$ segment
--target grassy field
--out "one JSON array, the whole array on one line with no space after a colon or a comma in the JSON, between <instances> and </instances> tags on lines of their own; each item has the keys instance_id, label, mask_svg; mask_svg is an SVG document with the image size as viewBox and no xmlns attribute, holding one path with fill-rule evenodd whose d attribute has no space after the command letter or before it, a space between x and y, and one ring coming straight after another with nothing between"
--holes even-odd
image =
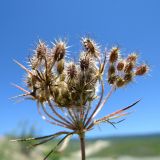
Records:
<instances>
[{"instance_id":1,"label":"grassy field","mask_svg":"<svg viewBox=\"0 0 160 160\"><path fill-rule=\"evenodd\" d=\"M142 136L124 137L118 137L107 139L110 143L111 144L110 147L102 149L101 151L94 155L93 153L93 157L98 156L104 157L111 156L115 156L115 157L127 155L131 156L140 157L156 156L160 156L160 136L156 135L158 136ZM106 140L105 138L104 140Z\"/></svg>"},{"instance_id":2,"label":"grassy field","mask_svg":"<svg viewBox=\"0 0 160 160\"><path fill-rule=\"evenodd\" d=\"M101 140L94 138L96 139L89 139L86 144L86 150L87 156L89 160L94 159L108 159L105 157L112 157L112 159L116 159L118 157L127 157L125 156L134 157L139 157L139 159L147 157L150 157L150 160L152 160L154 156L155 157L159 157L160 159L160 135L150 135L146 136L133 136L102 138ZM48 153L55 145L57 141L51 142L48 144L42 145L33 149L30 149L30 150L26 148L28 144L27 145L18 143L16 142L11 142L6 138L2 138L0 141L0 160L33 160L31 159L38 160L43 160L44 155ZM80 149L79 145L79 141L75 140L71 140L70 144L69 145L63 153L58 153L55 158L57 160L66 159L76 159L76 160L80 159L79 149ZM53 160L53 157L51 157L47 160Z\"/></svg>"}]
</instances>

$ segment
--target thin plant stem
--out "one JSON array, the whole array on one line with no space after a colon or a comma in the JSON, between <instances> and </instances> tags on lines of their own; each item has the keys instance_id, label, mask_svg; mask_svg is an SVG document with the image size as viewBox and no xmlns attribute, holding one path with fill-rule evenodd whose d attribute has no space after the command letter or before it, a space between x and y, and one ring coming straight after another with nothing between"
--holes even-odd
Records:
<instances>
[{"instance_id":1,"label":"thin plant stem","mask_svg":"<svg viewBox=\"0 0 160 160\"><path fill-rule=\"evenodd\" d=\"M81 160L85 160L86 159L85 148L85 133L80 133L79 136L81 149Z\"/></svg>"}]
</instances>

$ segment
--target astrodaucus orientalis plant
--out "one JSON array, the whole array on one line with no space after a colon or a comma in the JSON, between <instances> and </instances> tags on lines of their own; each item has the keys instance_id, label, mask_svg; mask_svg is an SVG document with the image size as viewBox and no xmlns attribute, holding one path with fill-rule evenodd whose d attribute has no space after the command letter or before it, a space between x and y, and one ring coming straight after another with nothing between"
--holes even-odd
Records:
<instances>
[{"instance_id":1,"label":"astrodaucus orientalis plant","mask_svg":"<svg viewBox=\"0 0 160 160\"><path fill-rule=\"evenodd\" d=\"M58 40L54 42L52 47L50 49L43 41L39 41L33 55L28 60L29 66L26 67L17 61L14 60L26 73L25 81L27 90L15 84L17 88L24 92L20 97L25 97L36 101L39 114L41 115L44 120L51 124L64 128L65 130L46 136L35 138L19 139L14 141L35 141L35 144L32 145L33 147L47 142L59 136L63 136L54 148L45 156L44 160L55 153L63 142L75 134L79 136L81 147L82 160L85 160L85 134L101 123L106 122L115 126L115 124L122 121L122 117L127 115L126 111L140 101L137 101L130 105L114 112L99 119L97 116L113 92L120 88L124 87L133 81L135 77L144 75L148 72L149 68L146 64L137 65L138 54L134 53L129 54L126 58L122 57L118 46L114 46L109 50L101 51L97 43L91 39L86 37L81 40L83 47L78 62L76 62L70 58L66 58L66 55L68 48L66 41ZM109 93L105 89L109 86L110 88ZM115 119L121 119L116 123Z\"/></svg>"}]
</instances>

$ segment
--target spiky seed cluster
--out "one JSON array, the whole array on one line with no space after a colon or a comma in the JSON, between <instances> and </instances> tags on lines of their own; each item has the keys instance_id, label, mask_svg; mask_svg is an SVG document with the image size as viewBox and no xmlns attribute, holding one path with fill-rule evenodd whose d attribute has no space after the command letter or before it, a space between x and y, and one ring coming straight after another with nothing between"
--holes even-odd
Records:
<instances>
[{"instance_id":1,"label":"spiky seed cluster","mask_svg":"<svg viewBox=\"0 0 160 160\"><path fill-rule=\"evenodd\" d=\"M42 103L52 100L54 102L60 107L84 106L94 99L96 96L96 86L99 79L103 73L106 61L101 64L100 57L100 51L98 45L92 39L88 38L82 38L82 44L84 47L84 51L81 52L79 60L79 65L74 62L67 62L65 59L65 55L67 51L67 46L66 42L61 40L57 41L53 44L53 48L49 48L44 42L40 41L39 42L33 55L29 60L31 68L30 71L24 67L25 66L21 67L27 71L27 75L26 80L27 86L30 90L30 94L33 98ZM137 54L131 53L126 59L122 59L120 55L120 49L117 47L113 47L110 51L109 55L108 78L108 83L112 85L116 85L118 87L123 87L134 79L135 75L136 76L144 75L148 70L148 66L144 64L138 67L136 66L137 58Z\"/></svg>"},{"instance_id":2,"label":"spiky seed cluster","mask_svg":"<svg viewBox=\"0 0 160 160\"><path fill-rule=\"evenodd\" d=\"M52 100L54 102L60 107L84 106L94 99L96 96L96 87L98 79L99 79L105 70L101 71L105 65L106 61L102 63L100 61L100 51L98 45L92 39L86 38L82 38L82 44L84 47L84 51L81 52L79 60L79 65L74 62L67 62L65 59L65 55L67 51L67 46L66 42L61 40L57 41L53 44L53 48L49 48L44 42L40 41L39 42L33 55L29 60L31 68L30 71L23 66L27 72L26 82L31 94L30 94L33 98L42 103ZM135 75L136 76L144 75L148 70L148 66L144 64L138 67L136 66L137 58L137 54L131 53L126 59L122 59L120 55L120 49L117 47L113 47L110 51L109 55L108 78L108 83L112 85L116 85L118 87L123 87L134 79Z\"/></svg>"},{"instance_id":3,"label":"spiky seed cluster","mask_svg":"<svg viewBox=\"0 0 160 160\"><path fill-rule=\"evenodd\" d=\"M136 53L132 53L126 58L122 59L122 57L120 55L120 49L117 47L113 47L110 52L109 55L109 59L108 76L108 83L112 85L116 85L118 87L122 87L128 84L128 83L133 81L134 77L140 75L144 75L148 70L148 66L145 64L141 66L138 67L136 66L137 58L138 57Z\"/></svg>"},{"instance_id":4,"label":"spiky seed cluster","mask_svg":"<svg viewBox=\"0 0 160 160\"><path fill-rule=\"evenodd\" d=\"M35 54L29 59L31 70L27 69L23 66L27 72L26 82L28 87L30 91L30 95L39 102L42 103L46 102L50 100L56 103L57 106L62 107L75 107L84 106L92 100L96 95L95 89L98 78L100 68L96 65L98 60L97 57L99 53L98 47L94 41L88 38L83 38L83 44L85 48L83 52L80 53L79 65L74 62L67 62L65 59L65 55L67 51L67 47L66 42L60 40L55 42L53 48L47 47L44 42L40 41L39 42L35 51Z\"/></svg>"}]
</instances>

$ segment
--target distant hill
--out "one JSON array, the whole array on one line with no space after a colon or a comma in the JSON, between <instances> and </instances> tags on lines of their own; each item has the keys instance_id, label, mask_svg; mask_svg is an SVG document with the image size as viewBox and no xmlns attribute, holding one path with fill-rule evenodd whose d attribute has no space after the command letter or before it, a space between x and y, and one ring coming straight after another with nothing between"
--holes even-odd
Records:
<instances>
[{"instance_id":1,"label":"distant hill","mask_svg":"<svg viewBox=\"0 0 160 160\"><path fill-rule=\"evenodd\" d=\"M103 148L102 150L95 154L93 154L93 157L105 157L112 156L116 157L120 156L124 156L129 155L127 156L143 157L160 156L160 134L158 133L154 134L138 135L117 136L114 136L98 138L92 138L87 140L87 145L91 145L97 141L100 140L105 142L106 141L110 143L110 146L106 148ZM68 150L72 150L72 145L75 143L79 143L75 140L71 142L71 145L67 148L71 148Z\"/></svg>"},{"instance_id":2,"label":"distant hill","mask_svg":"<svg viewBox=\"0 0 160 160\"><path fill-rule=\"evenodd\" d=\"M138 134L134 135L136 134L132 135L123 135L111 136L107 136L99 138L100 137L96 138L98 137L90 138L88 139L91 140L100 140L98 139L104 140L102 139L106 140L110 140L114 139L112 140L117 139L132 139L137 138L135 139L141 138L139 139L144 138L142 139L149 138L160 138L160 133L152 133L148 134Z\"/></svg>"}]
</instances>

